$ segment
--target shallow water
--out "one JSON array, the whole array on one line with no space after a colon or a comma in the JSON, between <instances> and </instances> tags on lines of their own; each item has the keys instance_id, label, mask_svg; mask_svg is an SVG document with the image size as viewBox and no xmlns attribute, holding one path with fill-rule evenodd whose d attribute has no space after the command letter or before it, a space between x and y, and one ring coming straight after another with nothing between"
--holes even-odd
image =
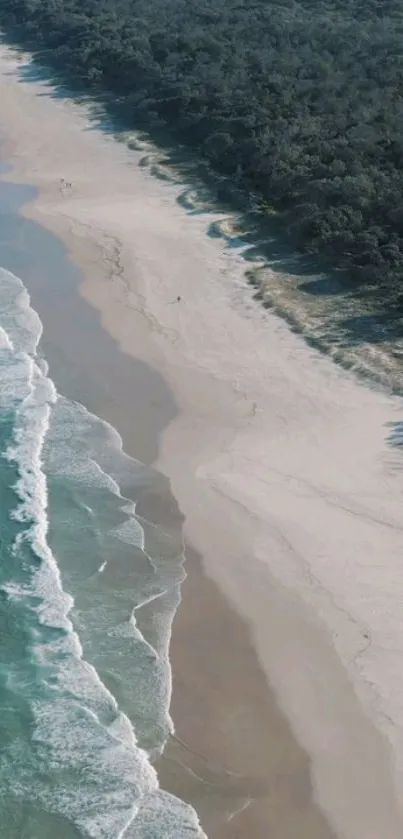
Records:
<instances>
[{"instance_id":1,"label":"shallow water","mask_svg":"<svg viewBox=\"0 0 403 839\"><path fill-rule=\"evenodd\" d=\"M124 453L118 432L74 400L57 393L39 344L43 328L21 279L0 268L0 484L2 493L0 551L1 645L0 672L0 806L3 836L34 839L90 837L151 839L201 835L194 810L160 789L151 760L159 754L172 727L169 712L171 681L168 648L172 619L180 598L182 559L179 541L157 524L147 526L136 518L134 496L153 479L150 469ZM16 245L13 226L7 238L7 224L2 225L3 246L17 249L24 261L29 255L20 239Z\"/></svg>"},{"instance_id":2,"label":"shallow water","mask_svg":"<svg viewBox=\"0 0 403 839\"><path fill-rule=\"evenodd\" d=\"M21 281L5 273L0 288L9 292L3 306L4 329L3 350L5 369L12 368L2 417L3 457L0 464L4 497L4 570L10 559L10 573L0 585L4 602L3 635L12 652L4 652L4 709L0 698L3 750L4 805L6 836L115 837L197 836L197 820L191 809L159 790L150 760L159 754L169 731L170 672L168 654L170 624L178 602L181 574L181 544L157 522L153 527L137 520L133 500L154 476L143 464L123 454L117 432L95 415L98 411L111 419L111 405L120 403L113 379L116 371L124 382L126 366L133 363L118 352L117 367L112 365L113 341L103 336L109 347L102 358L96 358L95 325L86 337L87 320L75 321L78 309L70 309L71 291L58 274L61 245L42 228L10 214L28 196L25 188L7 185L6 207L0 228L0 261L22 276L34 296L40 288L40 312L46 328L37 354L41 325L21 295ZM175 407L160 399L147 446L148 462L154 460L162 403L174 412ZM134 396L126 417L128 428L143 409ZM60 338L52 340L63 319L73 321ZM85 353L80 356L81 341L91 348L87 370ZM47 362L62 394L57 394L48 376ZM289 308L295 297L286 286L284 296ZM117 426L127 440L124 418ZM231 242L230 230L217 231ZM91 389L90 376L97 376L97 387ZM136 390L131 368L128 383ZM95 312L82 316L97 322ZM29 352L19 341L31 341ZM87 308L80 302L80 316ZM74 380L74 365L80 373Z\"/></svg>"}]
</instances>

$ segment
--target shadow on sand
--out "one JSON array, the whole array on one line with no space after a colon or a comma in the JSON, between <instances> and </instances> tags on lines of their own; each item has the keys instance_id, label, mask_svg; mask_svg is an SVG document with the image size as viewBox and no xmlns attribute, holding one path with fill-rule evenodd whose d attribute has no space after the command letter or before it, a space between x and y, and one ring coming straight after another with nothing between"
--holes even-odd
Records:
<instances>
[{"instance_id":1,"label":"shadow on sand","mask_svg":"<svg viewBox=\"0 0 403 839\"><path fill-rule=\"evenodd\" d=\"M388 423L389 433L387 440L389 446L395 448L399 448L403 449L403 421L393 421L395 422Z\"/></svg>"}]
</instances>

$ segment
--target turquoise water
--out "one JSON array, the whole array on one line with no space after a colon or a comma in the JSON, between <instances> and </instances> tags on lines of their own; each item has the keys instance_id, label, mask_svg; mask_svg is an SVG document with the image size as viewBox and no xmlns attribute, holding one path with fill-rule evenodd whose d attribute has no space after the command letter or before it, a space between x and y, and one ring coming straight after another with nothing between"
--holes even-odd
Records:
<instances>
[{"instance_id":1,"label":"turquoise water","mask_svg":"<svg viewBox=\"0 0 403 839\"><path fill-rule=\"evenodd\" d=\"M38 349L43 328L21 280L0 268L0 483L1 487L0 580L1 657L0 662L0 807L3 835L10 839L75 839L79 837L152 839L201 835L194 810L158 788L158 780L150 760L159 754L172 727L169 712L171 681L168 648L172 618L178 603L182 576L181 557L158 528L148 544L133 503L122 495L121 488L137 486L145 468L123 452L118 432L77 403L58 394L49 374L46 360Z\"/></svg>"}]
</instances>

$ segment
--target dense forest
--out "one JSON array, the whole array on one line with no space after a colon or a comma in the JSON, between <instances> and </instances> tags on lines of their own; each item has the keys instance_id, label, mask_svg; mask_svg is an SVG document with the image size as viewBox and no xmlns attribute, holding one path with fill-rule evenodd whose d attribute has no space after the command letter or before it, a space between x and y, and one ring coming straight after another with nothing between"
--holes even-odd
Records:
<instances>
[{"instance_id":1,"label":"dense forest","mask_svg":"<svg viewBox=\"0 0 403 839\"><path fill-rule=\"evenodd\" d=\"M277 209L294 246L344 271L351 289L369 293L386 311L403 312L403 4L396 0L192 0L0 0L0 25L13 40L30 47L63 77L97 93L110 93L131 125L162 123L210 163L212 168Z\"/></svg>"}]
</instances>

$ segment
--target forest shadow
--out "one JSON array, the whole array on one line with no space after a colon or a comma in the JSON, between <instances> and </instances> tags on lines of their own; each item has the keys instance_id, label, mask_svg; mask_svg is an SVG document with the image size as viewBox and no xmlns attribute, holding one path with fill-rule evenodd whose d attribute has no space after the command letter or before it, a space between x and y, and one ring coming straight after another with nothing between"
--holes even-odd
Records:
<instances>
[{"instance_id":1,"label":"forest shadow","mask_svg":"<svg viewBox=\"0 0 403 839\"><path fill-rule=\"evenodd\" d=\"M342 272L335 270L326 275L303 282L299 286L299 290L309 295L317 297L332 296L351 294L351 283ZM311 261L307 261L312 270Z\"/></svg>"},{"instance_id":2,"label":"forest shadow","mask_svg":"<svg viewBox=\"0 0 403 839\"><path fill-rule=\"evenodd\" d=\"M389 433L387 438L387 442L390 447L397 448L403 448L403 421L396 421L386 424L389 429Z\"/></svg>"},{"instance_id":3,"label":"forest shadow","mask_svg":"<svg viewBox=\"0 0 403 839\"><path fill-rule=\"evenodd\" d=\"M366 314L359 314L341 320L339 325L346 343L350 346L357 346L364 342L379 346L387 342L397 341L403 339L403 315L394 311L388 311L381 314L368 313ZM395 359L403 362L403 348L400 351L396 348Z\"/></svg>"}]
</instances>

